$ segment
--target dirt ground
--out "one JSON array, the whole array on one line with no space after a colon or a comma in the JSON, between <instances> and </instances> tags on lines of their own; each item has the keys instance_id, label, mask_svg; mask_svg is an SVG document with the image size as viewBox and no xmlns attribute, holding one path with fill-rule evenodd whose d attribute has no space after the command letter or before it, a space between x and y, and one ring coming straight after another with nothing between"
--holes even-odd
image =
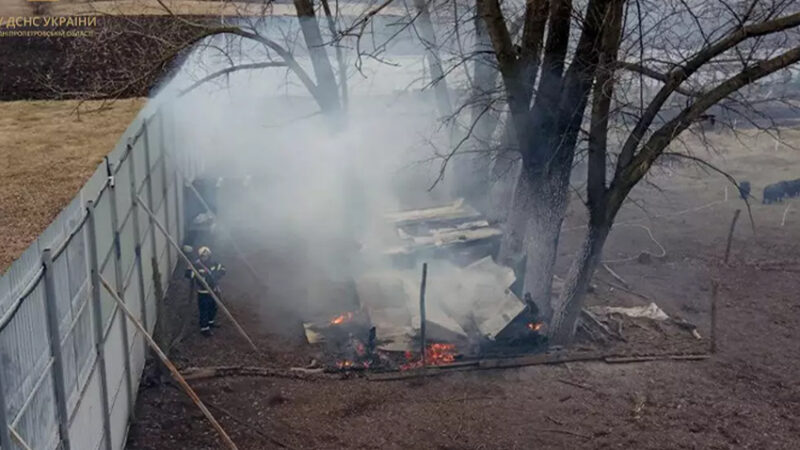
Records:
<instances>
[{"instance_id":1,"label":"dirt ground","mask_svg":"<svg viewBox=\"0 0 800 450\"><path fill-rule=\"evenodd\" d=\"M755 236L745 210L736 228L729 265L722 265L726 236L734 210L745 206L722 177L689 166L660 169L651 179L659 188L644 185L633 192L638 204L624 208L603 256L607 260L630 260L608 264L640 294L657 303L666 312L696 323L703 339L694 345L702 350L709 347L709 314L712 280L719 280L717 339L719 351L708 360L612 364L593 362L494 370L465 371L432 378L377 382L356 376L338 380L301 380L272 377L231 377L191 382L240 448L414 448L459 449L515 448L800 449L800 322L800 203L764 206L754 201ZM171 353L180 367L239 365L288 368L307 365L315 353L304 341L298 317L286 312L301 295L295 243L288 241L263 251L257 242L245 242L249 259L266 272L266 289L252 279L236 259L220 246L222 260L230 269L222 287L233 312L255 339L263 354L255 356L226 320L211 339L203 339L196 330L194 303L183 280L172 284L166 304L174 335L184 328L186 337L174 346ZM214 431L182 392L170 385L143 382L128 440L128 449L191 449L222 448ZM800 154L762 138L732 144L728 137L721 140L725 149L712 160L734 176L751 181L757 197L765 184L800 176ZM610 288L606 281L614 281L602 269L596 276L597 291L589 299L594 304L647 304L646 300ZM654 352L668 351L672 341L655 327L637 332L631 348L646 352L648 340ZM558 270L563 275L569 256L581 235L576 216L567 219ZM654 255L636 260L642 251Z\"/></svg>"},{"instance_id":2,"label":"dirt ground","mask_svg":"<svg viewBox=\"0 0 800 450\"><path fill-rule=\"evenodd\" d=\"M108 152L112 150L119 137L144 104L142 98L111 102L106 110L78 115L74 113L79 101L35 101L3 102L0 117L0 181L0 273L5 270L51 222L60 211L74 197ZM101 102L84 102L82 110L97 110Z\"/></svg>"}]
</instances>

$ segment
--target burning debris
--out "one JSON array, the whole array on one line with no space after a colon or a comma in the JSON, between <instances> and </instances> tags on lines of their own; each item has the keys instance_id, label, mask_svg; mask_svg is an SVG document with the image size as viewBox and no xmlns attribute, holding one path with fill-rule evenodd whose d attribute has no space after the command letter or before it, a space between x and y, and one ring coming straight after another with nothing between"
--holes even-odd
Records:
<instances>
[{"instance_id":1,"label":"burning debris","mask_svg":"<svg viewBox=\"0 0 800 450\"><path fill-rule=\"evenodd\" d=\"M352 312L348 312L337 316L330 320L330 324L333 325L339 325L346 322L350 321L354 317L354 313Z\"/></svg>"},{"instance_id":2,"label":"burning debris","mask_svg":"<svg viewBox=\"0 0 800 450\"><path fill-rule=\"evenodd\" d=\"M318 322L304 324L308 343L322 345L326 354L335 360L328 365L341 370L407 370L430 365L444 365L453 363L460 359L503 353L500 347L519 346L517 353L542 347L545 339L541 333L544 325L536 317L537 311L514 295L508 287L516 280L511 270L498 265L488 256L466 267L458 267L446 261L432 262L432 276L427 283L427 294L430 300L426 305L425 324L425 356L420 355L422 325L419 306L419 283L416 271L394 270L366 273L356 280L356 290L362 307L357 311L344 312Z\"/></svg>"},{"instance_id":3,"label":"burning debris","mask_svg":"<svg viewBox=\"0 0 800 450\"><path fill-rule=\"evenodd\" d=\"M434 366L449 364L455 362L457 354L455 344L435 343L427 346L424 357L415 359L415 355L411 352L406 352L405 356L408 362L400 366L400 370L409 370L423 367L427 365Z\"/></svg>"},{"instance_id":4,"label":"burning debris","mask_svg":"<svg viewBox=\"0 0 800 450\"><path fill-rule=\"evenodd\" d=\"M544 324L540 322L535 323L530 321L527 325L528 329L532 331L537 332L541 330Z\"/></svg>"},{"instance_id":5,"label":"burning debris","mask_svg":"<svg viewBox=\"0 0 800 450\"><path fill-rule=\"evenodd\" d=\"M502 233L468 205L460 200L449 205L387 214L385 218L398 244L382 250L388 264L378 266L391 268L363 270L354 280L358 309L339 313L304 326L308 343L323 345L329 367L341 370L403 370L452 364L460 360L499 354L527 353L541 349L546 341L536 305L527 298L525 302L512 292L516 277L513 270L495 263L492 256ZM430 261L431 277L423 282L429 299L422 307L418 266L423 258Z\"/></svg>"}]
</instances>

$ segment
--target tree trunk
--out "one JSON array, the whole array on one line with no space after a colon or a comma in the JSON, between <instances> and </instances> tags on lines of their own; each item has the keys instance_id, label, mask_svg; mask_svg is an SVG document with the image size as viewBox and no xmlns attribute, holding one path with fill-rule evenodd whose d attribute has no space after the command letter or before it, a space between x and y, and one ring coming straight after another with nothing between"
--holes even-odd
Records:
<instances>
[{"instance_id":1,"label":"tree trunk","mask_svg":"<svg viewBox=\"0 0 800 450\"><path fill-rule=\"evenodd\" d=\"M510 117L505 125L501 139L501 147L494 155L494 160L491 166L489 177L490 189L488 197L488 205L486 214L490 221L505 221L509 216L513 201L516 184L520 175L521 163L521 157L515 140L516 136L512 128Z\"/></svg>"},{"instance_id":2,"label":"tree trunk","mask_svg":"<svg viewBox=\"0 0 800 450\"><path fill-rule=\"evenodd\" d=\"M338 66L339 76L339 83L341 90L341 106L343 110L347 111L348 99L347 69L342 50L342 43L338 42L335 46L336 57ZM332 39L336 37L337 33L333 15L327 0L322 0L321 4L325 13Z\"/></svg>"},{"instance_id":3,"label":"tree trunk","mask_svg":"<svg viewBox=\"0 0 800 450\"><path fill-rule=\"evenodd\" d=\"M498 257L498 262L513 268L515 263L522 260L524 248L524 241L529 215L535 201L534 196L534 189L529 178L520 174L517 179L512 196L510 210L505 225L504 233Z\"/></svg>"},{"instance_id":4,"label":"tree trunk","mask_svg":"<svg viewBox=\"0 0 800 450\"><path fill-rule=\"evenodd\" d=\"M583 300L592 277L600 261L602 249L610 231L610 222L590 225L582 245L573 262L566 278L563 290L553 306L554 314L549 325L551 342L560 345L567 344L573 337L576 323L583 305Z\"/></svg>"},{"instance_id":5,"label":"tree trunk","mask_svg":"<svg viewBox=\"0 0 800 450\"><path fill-rule=\"evenodd\" d=\"M527 259L526 263L523 293L529 293L539 308L542 318L549 319L552 313L551 294L553 271L556 259L561 227L568 202L567 193L567 186L563 182L563 177L558 175L549 175L539 172L531 175L524 167L520 178L530 178L536 176L530 183L534 188L530 205L529 216L526 226L524 244Z\"/></svg>"},{"instance_id":6,"label":"tree trunk","mask_svg":"<svg viewBox=\"0 0 800 450\"><path fill-rule=\"evenodd\" d=\"M496 68L491 44L484 21L479 15L474 18L475 30L475 43L472 72L470 120L471 136L470 153L454 159L455 190L456 195L464 198L480 211L488 215L491 208L489 191L490 181L490 150L494 133L499 121L496 111L492 111L492 102L499 74Z\"/></svg>"},{"instance_id":7,"label":"tree trunk","mask_svg":"<svg viewBox=\"0 0 800 450\"><path fill-rule=\"evenodd\" d=\"M432 83L439 111L444 117L449 118L453 112L446 81L444 73L439 56L436 38L428 6L426 0L414 0L414 5L419 13L416 23L419 35L426 50L426 57L431 76Z\"/></svg>"},{"instance_id":8,"label":"tree trunk","mask_svg":"<svg viewBox=\"0 0 800 450\"><path fill-rule=\"evenodd\" d=\"M514 195L515 187L520 174L521 161L517 153L509 151L496 156L492 166L489 181L491 185L489 189L487 212L486 213L488 219L492 222L499 222L508 219Z\"/></svg>"},{"instance_id":9,"label":"tree trunk","mask_svg":"<svg viewBox=\"0 0 800 450\"><path fill-rule=\"evenodd\" d=\"M567 174L538 171L523 165L514 194L513 203L506 225L498 259L500 263L510 267L517 267L523 258L527 259L525 266L523 294L528 292L540 310L544 319L550 318L551 311L551 291L554 265L556 260L561 225L567 208L568 169Z\"/></svg>"},{"instance_id":10,"label":"tree trunk","mask_svg":"<svg viewBox=\"0 0 800 450\"><path fill-rule=\"evenodd\" d=\"M313 5L310 0L293 0L297 15L313 67L322 102L321 107L324 113L334 113L340 110L340 102L336 80L322 37L314 11Z\"/></svg>"}]
</instances>

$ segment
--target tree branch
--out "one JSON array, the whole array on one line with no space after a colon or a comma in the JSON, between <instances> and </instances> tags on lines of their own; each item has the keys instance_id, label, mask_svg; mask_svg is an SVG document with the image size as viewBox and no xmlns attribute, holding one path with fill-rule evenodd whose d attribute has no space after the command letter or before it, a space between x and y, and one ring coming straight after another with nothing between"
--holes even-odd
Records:
<instances>
[{"instance_id":1,"label":"tree branch","mask_svg":"<svg viewBox=\"0 0 800 450\"><path fill-rule=\"evenodd\" d=\"M640 64L623 61L619 61L616 63L618 68L641 74L655 80L660 81L665 84L669 82L669 75L657 71ZM674 91L689 97L697 97L703 94L701 92L697 92L678 86Z\"/></svg>"},{"instance_id":2,"label":"tree branch","mask_svg":"<svg viewBox=\"0 0 800 450\"><path fill-rule=\"evenodd\" d=\"M739 28L714 44L704 48L697 53L684 64L672 70L668 76L668 81L659 91L650 103L623 146L618 159L616 173L620 172L630 163L635 151L646 131L650 126L666 101L682 82L686 80L705 64L749 38L775 33L800 25L800 13L795 13L787 16Z\"/></svg>"},{"instance_id":3,"label":"tree branch","mask_svg":"<svg viewBox=\"0 0 800 450\"><path fill-rule=\"evenodd\" d=\"M608 213L612 218L621 205L624 199L633 187L647 172L654 162L672 140L709 108L736 91L740 88L800 61L800 45L778 56L748 67L738 74L730 78L699 98L691 105L685 108L674 118L665 124L654 133L636 156L620 171L615 176L608 194Z\"/></svg>"},{"instance_id":4,"label":"tree branch","mask_svg":"<svg viewBox=\"0 0 800 450\"><path fill-rule=\"evenodd\" d=\"M232 66L213 73L197 81L190 86L180 91L177 97L182 97L203 84L216 78L241 70L262 69L272 67L286 67L286 63L282 62L264 62L260 63L256 63L239 65Z\"/></svg>"},{"instance_id":5,"label":"tree branch","mask_svg":"<svg viewBox=\"0 0 800 450\"><path fill-rule=\"evenodd\" d=\"M614 71L617 60L617 55L622 35L623 7L624 2L618 1L612 9L603 33L602 44L592 99L591 119L588 142L587 189L587 204L590 214L590 219L595 219L601 217L602 201L605 193L608 128L611 102L614 88Z\"/></svg>"}]
</instances>

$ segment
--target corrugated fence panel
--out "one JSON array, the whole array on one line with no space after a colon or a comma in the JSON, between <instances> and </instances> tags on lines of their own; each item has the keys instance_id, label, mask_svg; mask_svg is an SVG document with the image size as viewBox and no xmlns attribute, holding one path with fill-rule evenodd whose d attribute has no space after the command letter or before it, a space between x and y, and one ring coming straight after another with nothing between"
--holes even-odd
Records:
<instances>
[{"instance_id":1,"label":"corrugated fence panel","mask_svg":"<svg viewBox=\"0 0 800 450\"><path fill-rule=\"evenodd\" d=\"M53 397L54 388L53 381L52 366L50 366L35 389L30 400L20 418L16 427L19 433L32 449L51 449L56 447L58 436L58 425L55 407L55 401Z\"/></svg>"},{"instance_id":2,"label":"corrugated fence panel","mask_svg":"<svg viewBox=\"0 0 800 450\"><path fill-rule=\"evenodd\" d=\"M137 219L130 214L128 219L122 226L119 234L120 236L121 260L121 269L125 281L131 283L136 283L136 279L131 276L131 272L134 267L135 259L135 249L136 243L134 237L134 220Z\"/></svg>"},{"instance_id":3,"label":"corrugated fence panel","mask_svg":"<svg viewBox=\"0 0 800 450\"><path fill-rule=\"evenodd\" d=\"M101 393L99 370L94 370L90 372L91 376L88 380L86 388L72 419L70 429L70 438L73 448L77 450L86 449L97 449L103 436L102 420Z\"/></svg>"},{"instance_id":4,"label":"corrugated fence panel","mask_svg":"<svg viewBox=\"0 0 800 450\"><path fill-rule=\"evenodd\" d=\"M150 244L150 234L146 233L146 241L141 248L142 267L144 286L144 290L146 294L145 304L147 309L148 326L152 329L155 321L155 304L152 297L153 281L152 248Z\"/></svg>"},{"instance_id":5,"label":"corrugated fence panel","mask_svg":"<svg viewBox=\"0 0 800 450\"><path fill-rule=\"evenodd\" d=\"M94 209L96 228L96 233L98 256L99 264L103 265L113 248L113 234L111 224L111 209L110 196L106 190L100 198Z\"/></svg>"},{"instance_id":6,"label":"corrugated fence panel","mask_svg":"<svg viewBox=\"0 0 800 450\"><path fill-rule=\"evenodd\" d=\"M134 266L133 271L133 275L130 282L127 287L124 296L124 298L126 305L136 319L141 321L141 305L139 295L139 287L137 279L139 269ZM130 338L128 342L133 342L133 334L137 328L131 325L128 328Z\"/></svg>"},{"instance_id":7,"label":"corrugated fence panel","mask_svg":"<svg viewBox=\"0 0 800 450\"><path fill-rule=\"evenodd\" d=\"M104 448L105 425L109 425L111 448L123 449L131 407L128 393L135 395L146 358L146 343L134 326L128 324L128 349L124 349L123 322L128 320L106 289L100 288L100 315L103 343L97 347L90 268L90 235L87 223L87 202L95 201L93 217L99 274L114 285L118 263L123 279L124 301L136 319L140 319L144 305L148 328L154 329L156 316L153 274L153 260L158 265L162 286L166 287L177 256L160 230L151 226L149 216L142 211L134 213L132 209L134 194L148 200L148 185L152 194L152 204L147 204L177 242L181 240L183 188L171 159L163 156L175 136L166 136L164 126L172 128L172 121L159 116L165 113L148 103L106 158L115 168L113 180L119 230L119 263L116 259L111 198L107 163L100 164L75 198L0 279L0 372L7 419L31 448L48 450L60 447L59 414L60 389L54 384L60 375L51 351L61 357L65 407L71 448L77 450ZM48 311L45 295L42 250L52 249L53 307ZM58 345L52 350L48 339L48 314L56 315ZM139 244L141 251L141 269L136 265L135 249L137 245L134 224L139 224ZM136 193L131 193L130 167L134 168ZM142 122L149 116L148 135L143 134ZM109 394L103 399L102 388L104 380ZM106 401L110 417L103 415ZM149 143L150 168L146 163L148 147ZM129 392L127 380L135 380ZM98 348L102 350L103 359L98 358ZM124 372L129 363L131 374Z\"/></svg>"},{"instance_id":8,"label":"corrugated fence panel","mask_svg":"<svg viewBox=\"0 0 800 450\"><path fill-rule=\"evenodd\" d=\"M75 348L76 367L78 368L78 389L83 388L92 366L94 359L95 345L95 341L93 333L93 321L90 300L90 292L87 284L87 290L83 295L84 301L79 310L77 321L72 333L74 338Z\"/></svg>"},{"instance_id":9,"label":"corrugated fence panel","mask_svg":"<svg viewBox=\"0 0 800 450\"><path fill-rule=\"evenodd\" d=\"M18 296L19 296L33 277L36 272L41 268L41 252L39 248L39 240L33 242L29 248L10 266L0 281L0 317L3 317L13 305Z\"/></svg>"},{"instance_id":10,"label":"corrugated fence panel","mask_svg":"<svg viewBox=\"0 0 800 450\"><path fill-rule=\"evenodd\" d=\"M134 164L134 168L136 177L135 181L137 188L141 188L148 172L146 167L145 148L145 136L143 136L137 140L130 155Z\"/></svg>"},{"instance_id":11,"label":"corrugated fence panel","mask_svg":"<svg viewBox=\"0 0 800 450\"><path fill-rule=\"evenodd\" d=\"M151 178L153 197L153 202L154 204L150 206L151 210L156 211L160 206L163 201L162 193L163 189L163 169L160 163L154 166L151 172Z\"/></svg>"},{"instance_id":12,"label":"corrugated fence panel","mask_svg":"<svg viewBox=\"0 0 800 450\"><path fill-rule=\"evenodd\" d=\"M109 391L109 404L113 406L117 401L126 396L123 382L125 378L124 369L124 348L122 342L121 314L115 314L111 327L104 344L106 355L107 376Z\"/></svg>"},{"instance_id":13,"label":"corrugated fence panel","mask_svg":"<svg viewBox=\"0 0 800 450\"><path fill-rule=\"evenodd\" d=\"M89 201L95 201L103 188L104 188L108 180L106 167L105 163L100 163L93 174L82 188L80 195L84 205Z\"/></svg>"},{"instance_id":14,"label":"corrugated fence panel","mask_svg":"<svg viewBox=\"0 0 800 450\"><path fill-rule=\"evenodd\" d=\"M121 320L123 314L116 314L105 343L107 371L108 372L109 402L111 413L111 423L112 439L115 448L121 448L121 442L123 438L127 422L128 406L125 382L124 364L123 360L126 353L123 346Z\"/></svg>"},{"instance_id":15,"label":"corrugated fence panel","mask_svg":"<svg viewBox=\"0 0 800 450\"><path fill-rule=\"evenodd\" d=\"M50 359L46 328L43 279L22 303L13 319L0 333L0 356L2 360L0 368L3 372L4 391L9 419L14 417L22 407Z\"/></svg>"}]
</instances>

